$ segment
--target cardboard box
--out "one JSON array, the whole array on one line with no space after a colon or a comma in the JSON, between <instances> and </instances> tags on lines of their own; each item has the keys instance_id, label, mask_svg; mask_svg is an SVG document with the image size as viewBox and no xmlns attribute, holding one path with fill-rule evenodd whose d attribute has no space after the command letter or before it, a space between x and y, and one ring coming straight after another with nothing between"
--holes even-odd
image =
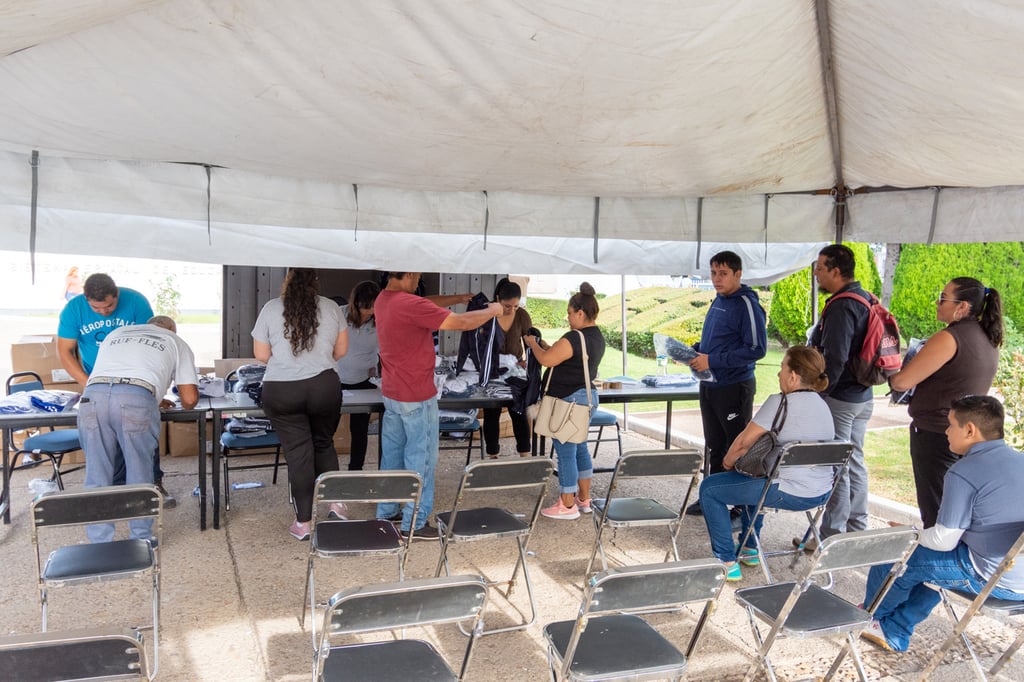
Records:
<instances>
[{"instance_id":1,"label":"cardboard box","mask_svg":"<svg viewBox=\"0 0 1024 682\"><path fill-rule=\"evenodd\" d=\"M232 371L243 365L250 364L263 364L254 358L227 358L223 359L214 359L214 372L217 377L224 378Z\"/></svg>"},{"instance_id":2,"label":"cardboard box","mask_svg":"<svg viewBox=\"0 0 1024 682\"><path fill-rule=\"evenodd\" d=\"M342 416L334 437L334 446L338 454L349 454L351 451L350 415L346 414Z\"/></svg>"},{"instance_id":3,"label":"cardboard box","mask_svg":"<svg viewBox=\"0 0 1024 682\"><path fill-rule=\"evenodd\" d=\"M11 345L11 360L12 372L32 371L40 376L44 384L52 384L73 383L69 374L63 369L57 354L57 340L55 336L23 336L19 341Z\"/></svg>"},{"instance_id":4,"label":"cardboard box","mask_svg":"<svg viewBox=\"0 0 1024 682\"><path fill-rule=\"evenodd\" d=\"M198 438L198 425L194 422L167 422L166 454L177 457L182 456L196 457L199 453ZM206 453L212 452L212 440L206 440ZM208 436L212 434L212 427L208 424Z\"/></svg>"}]
</instances>

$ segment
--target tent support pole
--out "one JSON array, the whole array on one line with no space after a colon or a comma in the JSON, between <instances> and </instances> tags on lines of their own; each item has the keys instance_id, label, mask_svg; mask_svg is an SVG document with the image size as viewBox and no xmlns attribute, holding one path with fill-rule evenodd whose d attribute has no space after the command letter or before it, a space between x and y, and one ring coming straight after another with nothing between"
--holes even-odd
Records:
<instances>
[{"instance_id":1,"label":"tent support pole","mask_svg":"<svg viewBox=\"0 0 1024 682\"><path fill-rule=\"evenodd\" d=\"M35 284L35 259L37 228L38 179L39 155L38 150L33 150L30 161L32 172L30 221L29 249L30 257L31 280L33 285Z\"/></svg>"},{"instance_id":2,"label":"tent support pole","mask_svg":"<svg viewBox=\"0 0 1024 682\"><path fill-rule=\"evenodd\" d=\"M823 86L828 123L828 130L832 153L836 203L835 222L836 228L835 243L842 243L846 219L845 210L846 191L843 173L842 150L838 112L838 100L833 63L833 54L831 38L831 27L828 8L829 0L815 0L819 50L821 62Z\"/></svg>"}]
</instances>

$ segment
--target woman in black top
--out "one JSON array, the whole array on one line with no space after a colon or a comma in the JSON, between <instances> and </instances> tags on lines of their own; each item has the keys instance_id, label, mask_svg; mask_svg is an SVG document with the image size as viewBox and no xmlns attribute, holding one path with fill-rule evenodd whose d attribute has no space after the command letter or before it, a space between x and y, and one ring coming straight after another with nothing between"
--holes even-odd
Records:
<instances>
[{"instance_id":1,"label":"woman in black top","mask_svg":"<svg viewBox=\"0 0 1024 682\"><path fill-rule=\"evenodd\" d=\"M587 404L587 372L592 382L597 377L597 370L605 351L604 339L596 324L599 308L593 287L585 281L580 286L580 290L568 301L567 316L571 330L547 349L542 348L532 335L522 337L541 365L550 368L552 378L545 394L572 402ZM590 486L593 473L593 465L587 443L563 443L553 438L554 449L557 455L561 497L551 506L541 511L548 518L572 520L579 518L580 513L590 513ZM592 389L590 398L591 412L598 406L597 391ZM588 362L584 367L580 332L585 339Z\"/></svg>"}]
</instances>

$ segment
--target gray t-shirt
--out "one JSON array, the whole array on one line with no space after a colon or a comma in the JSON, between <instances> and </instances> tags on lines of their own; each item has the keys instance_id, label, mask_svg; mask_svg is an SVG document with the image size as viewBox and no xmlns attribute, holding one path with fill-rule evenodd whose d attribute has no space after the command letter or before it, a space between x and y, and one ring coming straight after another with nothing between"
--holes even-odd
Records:
<instances>
[{"instance_id":1,"label":"gray t-shirt","mask_svg":"<svg viewBox=\"0 0 1024 682\"><path fill-rule=\"evenodd\" d=\"M1024 488L1024 455L1008 446L1003 439L977 443L947 471L944 480L943 495L936 522L946 528L964 530L961 540L968 546L975 570L986 580L991 576L1013 543L1024 530L1024 506L1020 502L1021 492ZM998 586L1017 592L1024 592L1024 563L1019 563L1002 576Z\"/></svg>"},{"instance_id":2,"label":"gray t-shirt","mask_svg":"<svg viewBox=\"0 0 1024 682\"><path fill-rule=\"evenodd\" d=\"M271 299L262 309L251 333L253 339L270 345L272 354L268 363L264 381L295 381L313 377L329 369L334 370L333 349L338 337L346 329L339 318L339 306L325 297L318 297L318 325L312 350L302 351L297 355L293 354L290 341L284 337L283 303L280 298Z\"/></svg>"},{"instance_id":3,"label":"gray t-shirt","mask_svg":"<svg viewBox=\"0 0 1024 682\"><path fill-rule=\"evenodd\" d=\"M376 368L379 356L379 346L375 322L371 320L356 328L347 322L347 313L350 306L346 305L339 308L339 317L348 330L348 348L346 354L337 363L337 370L342 384L357 384L367 380L371 369Z\"/></svg>"},{"instance_id":4,"label":"gray t-shirt","mask_svg":"<svg viewBox=\"0 0 1024 682\"><path fill-rule=\"evenodd\" d=\"M800 391L787 394L788 415L778 436L780 444L795 441L832 441L835 437L833 418L827 404L818 393L811 391ZM815 498L827 492L832 488L834 470L830 467L813 467L815 468L783 469L777 480L781 492L804 498ZM766 430L770 430L781 398L781 394L770 395L751 420Z\"/></svg>"}]
</instances>

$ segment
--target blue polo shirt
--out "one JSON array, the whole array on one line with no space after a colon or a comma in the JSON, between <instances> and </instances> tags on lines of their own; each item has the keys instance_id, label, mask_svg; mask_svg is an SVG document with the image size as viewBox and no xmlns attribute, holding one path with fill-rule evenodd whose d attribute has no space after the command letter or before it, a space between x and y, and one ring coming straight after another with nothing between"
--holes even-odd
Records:
<instances>
[{"instance_id":1,"label":"blue polo shirt","mask_svg":"<svg viewBox=\"0 0 1024 682\"><path fill-rule=\"evenodd\" d=\"M986 580L991 576L1013 543L1024 530L1024 505L1020 505L1020 496L1024 486L1024 456L999 439L974 444L963 457L951 466L944 478L943 495L936 523L950 529L963 529L961 541L968 546L975 570ZM998 586L1018 592L1024 592L1024 561L1003 575Z\"/></svg>"},{"instance_id":2,"label":"blue polo shirt","mask_svg":"<svg viewBox=\"0 0 1024 682\"><path fill-rule=\"evenodd\" d=\"M92 310L84 294L77 295L66 304L60 315L58 330L58 338L77 340L80 359L85 372L91 374L100 345L109 333L116 328L138 324L145 324L154 314L148 301L139 291L119 286L118 305L110 316L105 317Z\"/></svg>"}]
</instances>

